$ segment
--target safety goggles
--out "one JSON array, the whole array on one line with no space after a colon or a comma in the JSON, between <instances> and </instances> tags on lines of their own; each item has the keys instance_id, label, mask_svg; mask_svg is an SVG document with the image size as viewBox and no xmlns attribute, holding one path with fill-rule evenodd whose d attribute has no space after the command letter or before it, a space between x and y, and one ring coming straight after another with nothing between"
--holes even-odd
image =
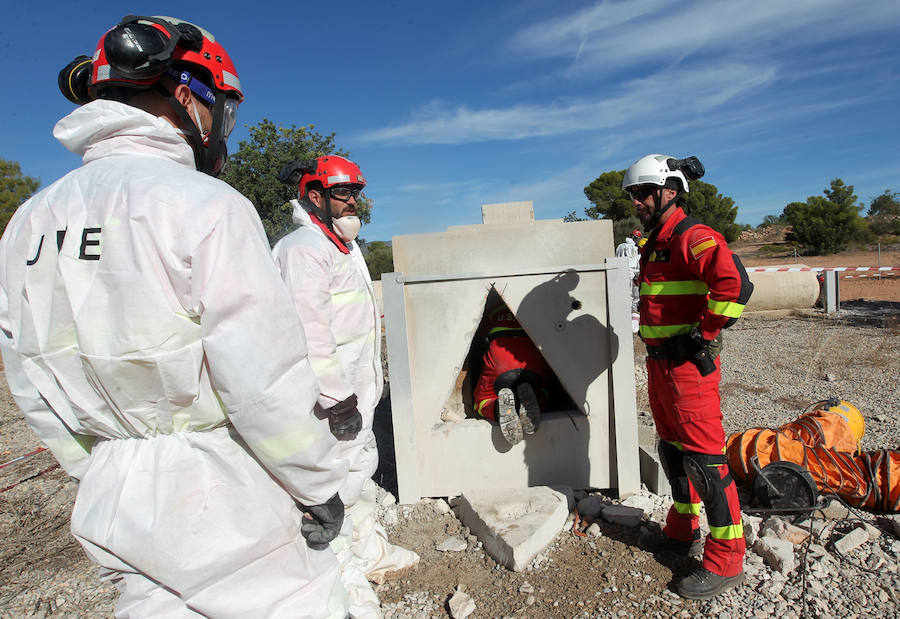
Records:
<instances>
[{"instance_id":1,"label":"safety goggles","mask_svg":"<svg viewBox=\"0 0 900 619\"><path fill-rule=\"evenodd\" d=\"M661 188L655 185L639 185L628 188L627 192L633 200L640 202L644 201L649 196L653 194Z\"/></svg>"},{"instance_id":2,"label":"safety goggles","mask_svg":"<svg viewBox=\"0 0 900 619\"><path fill-rule=\"evenodd\" d=\"M188 86L192 92L210 106L214 105L216 101L216 96L211 88L185 70L178 70L169 68L168 72L169 76L180 84L184 84ZM236 99L226 96L224 104L223 127L223 138L227 139L234 128L236 123L236 116L239 103Z\"/></svg>"},{"instance_id":3,"label":"safety goggles","mask_svg":"<svg viewBox=\"0 0 900 619\"><path fill-rule=\"evenodd\" d=\"M346 203L352 197L353 199L358 201L361 190L361 188L356 188L345 186L336 186L329 189L329 195L333 198Z\"/></svg>"}]
</instances>

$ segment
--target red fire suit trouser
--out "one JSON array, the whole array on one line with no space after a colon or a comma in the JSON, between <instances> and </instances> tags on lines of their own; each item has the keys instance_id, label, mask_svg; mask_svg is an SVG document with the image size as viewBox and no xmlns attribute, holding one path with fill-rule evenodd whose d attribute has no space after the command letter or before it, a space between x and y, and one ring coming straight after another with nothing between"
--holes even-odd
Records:
<instances>
[{"instance_id":1,"label":"red fire suit trouser","mask_svg":"<svg viewBox=\"0 0 900 619\"><path fill-rule=\"evenodd\" d=\"M664 533L673 539L688 541L699 539L699 510L701 499L685 472L683 457L686 453L721 457L726 448L719 394L720 370L719 359L716 359L716 370L704 378L693 362L653 359L647 357L649 400L658 435L662 442L660 452L666 474L671 486L674 503L667 516ZM710 528L704 547L703 567L725 578L742 572L745 547L737 488L725 463L707 469L710 489L704 503Z\"/></svg>"},{"instance_id":2,"label":"red fire suit trouser","mask_svg":"<svg viewBox=\"0 0 900 619\"><path fill-rule=\"evenodd\" d=\"M499 337L491 341L484 356L484 364L474 391L474 400L477 413L490 420L496 421L497 380L502 374L516 370L526 370L522 377L532 383L541 383L550 373L549 367L531 340L526 337ZM531 384L542 405L545 399L541 384ZM515 383L510 385L515 390Z\"/></svg>"}]
</instances>

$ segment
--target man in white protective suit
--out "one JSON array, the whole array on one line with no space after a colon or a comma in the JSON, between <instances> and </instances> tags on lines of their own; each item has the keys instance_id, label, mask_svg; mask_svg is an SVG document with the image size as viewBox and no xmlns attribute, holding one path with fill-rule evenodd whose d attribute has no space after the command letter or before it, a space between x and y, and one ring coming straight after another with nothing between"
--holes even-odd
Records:
<instances>
[{"instance_id":1,"label":"man in white protective suit","mask_svg":"<svg viewBox=\"0 0 900 619\"><path fill-rule=\"evenodd\" d=\"M32 197L13 215L0 244L0 342L10 388L28 423L69 474L80 481L71 521L72 533L120 590L117 617L346 617L348 604L336 556L328 546L344 520L339 494L349 468L334 439L312 414L319 390L308 359L302 326L273 262L262 225L251 203L215 176L222 166L242 91L230 57L209 33L177 19L129 16L102 36L93 57L80 56L61 72L59 84L67 98L82 105L56 125L54 134L70 151L83 156L83 165Z\"/></svg>"},{"instance_id":2,"label":"man in white protective suit","mask_svg":"<svg viewBox=\"0 0 900 619\"><path fill-rule=\"evenodd\" d=\"M377 583L383 581L385 574L415 565L419 559L417 554L389 543L383 527L376 521L376 487L371 478L379 461L373 427L374 410L381 397L383 386L381 359L381 319L367 266L356 240L361 224L355 208L366 181L358 165L342 157L330 154L313 161L289 163L280 173L281 181L298 185L298 200L292 200L294 220L300 227L280 240L272 251L302 320L307 337L310 360L320 386L317 414L338 440L343 456L350 461L350 472L340 494L346 508L345 525L332 545L341 562L354 616L380 616L375 596L366 592L367 586L354 587L352 582L360 582L358 571Z\"/></svg>"},{"instance_id":3,"label":"man in white protective suit","mask_svg":"<svg viewBox=\"0 0 900 619\"><path fill-rule=\"evenodd\" d=\"M640 268L640 258L638 242L640 242L642 235L640 230L635 229L625 240L616 247L615 254L618 257L625 257L628 261L629 280L628 289L628 296L632 319L632 329L634 333L638 332L638 322L639 289L637 283L637 278Z\"/></svg>"}]
</instances>

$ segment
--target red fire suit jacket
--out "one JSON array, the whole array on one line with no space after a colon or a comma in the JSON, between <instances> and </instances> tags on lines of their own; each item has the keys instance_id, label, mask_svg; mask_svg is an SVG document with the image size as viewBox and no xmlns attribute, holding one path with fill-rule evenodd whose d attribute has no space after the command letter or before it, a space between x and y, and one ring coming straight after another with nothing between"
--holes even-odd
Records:
<instances>
[{"instance_id":1,"label":"red fire suit jacket","mask_svg":"<svg viewBox=\"0 0 900 619\"><path fill-rule=\"evenodd\" d=\"M659 346L669 337L688 333L698 325L702 339L712 340L721 329L734 323L741 314L754 288L739 258L728 248L724 237L713 229L687 216L681 208L675 207L675 211L651 236L642 252L640 276L640 334L647 346Z\"/></svg>"}]
</instances>

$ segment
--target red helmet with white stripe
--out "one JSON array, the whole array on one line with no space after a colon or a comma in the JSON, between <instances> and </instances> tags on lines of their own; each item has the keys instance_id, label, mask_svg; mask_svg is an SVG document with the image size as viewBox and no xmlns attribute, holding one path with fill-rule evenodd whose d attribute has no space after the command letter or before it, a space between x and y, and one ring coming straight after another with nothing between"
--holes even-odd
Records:
<instances>
[{"instance_id":1,"label":"red helmet with white stripe","mask_svg":"<svg viewBox=\"0 0 900 619\"><path fill-rule=\"evenodd\" d=\"M367 183L358 165L343 157L335 155L326 155L315 160L315 170L310 166L304 169L298 184L298 197L302 200L307 194L311 184L320 183L323 188L327 189L335 185L353 184L362 187Z\"/></svg>"},{"instance_id":2,"label":"red helmet with white stripe","mask_svg":"<svg viewBox=\"0 0 900 619\"><path fill-rule=\"evenodd\" d=\"M242 102L243 94L235 67L227 52L211 33L193 24L176 18L161 16L150 17L129 15L101 37L94 53L90 85L98 94L107 86L143 89L153 85L171 68L202 68L204 75L197 77L216 93L223 93Z\"/></svg>"}]
</instances>

